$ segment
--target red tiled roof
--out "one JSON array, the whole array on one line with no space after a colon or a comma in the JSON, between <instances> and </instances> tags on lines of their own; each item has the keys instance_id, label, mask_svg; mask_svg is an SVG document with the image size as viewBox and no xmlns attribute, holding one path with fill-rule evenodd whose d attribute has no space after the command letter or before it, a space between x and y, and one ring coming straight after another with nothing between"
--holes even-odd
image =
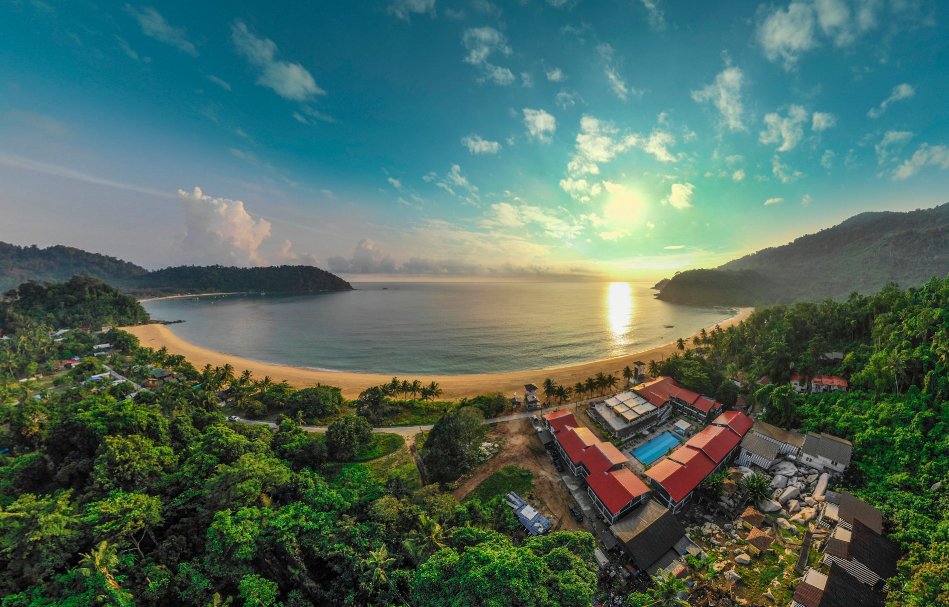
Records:
<instances>
[{"instance_id":1,"label":"red tiled roof","mask_svg":"<svg viewBox=\"0 0 949 607\"><path fill-rule=\"evenodd\" d=\"M578 427L579 425L573 413L566 410L560 410L544 415L544 418L550 426L554 433L557 433L561 431L567 426Z\"/></svg>"},{"instance_id":2,"label":"red tiled roof","mask_svg":"<svg viewBox=\"0 0 949 607\"><path fill-rule=\"evenodd\" d=\"M619 512L633 500L649 492L648 486L626 467L621 469L608 472L590 475L587 479L587 483L606 508L614 515Z\"/></svg>"},{"instance_id":3,"label":"red tiled roof","mask_svg":"<svg viewBox=\"0 0 949 607\"><path fill-rule=\"evenodd\" d=\"M576 428L567 426L562 432L558 432L555 438L562 447L574 465L579 464L582 460L584 451L590 446L594 444L598 441L589 429L584 427Z\"/></svg>"},{"instance_id":4,"label":"red tiled roof","mask_svg":"<svg viewBox=\"0 0 949 607\"><path fill-rule=\"evenodd\" d=\"M637 394L643 398L648 402L658 408L667 404L669 400L668 397L662 396L648 389L637 390Z\"/></svg>"},{"instance_id":5,"label":"red tiled roof","mask_svg":"<svg viewBox=\"0 0 949 607\"><path fill-rule=\"evenodd\" d=\"M741 437L726 427L711 425L697 433L686 442L686 446L703 451L716 465L720 462L739 444Z\"/></svg>"},{"instance_id":6,"label":"red tiled roof","mask_svg":"<svg viewBox=\"0 0 949 607\"><path fill-rule=\"evenodd\" d=\"M736 433L739 437L743 437L752 427L754 423L752 419L744 413L739 411L725 411L714 420L713 419L712 424L722 426L726 426Z\"/></svg>"},{"instance_id":7,"label":"red tiled roof","mask_svg":"<svg viewBox=\"0 0 949 607\"><path fill-rule=\"evenodd\" d=\"M692 491L711 473L716 465L702 452L692 448L683 446L673 452L670 456L646 471L645 475L660 484L675 502L680 502Z\"/></svg>"},{"instance_id":8,"label":"red tiled roof","mask_svg":"<svg viewBox=\"0 0 949 607\"><path fill-rule=\"evenodd\" d=\"M706 396L699 396L691 405L707 414L708 414L715 408L721 408L722 405L713 399Z\"/></svg>"},{"instance_id":9,"label":"red tiled roof","mask_svg":"<svg viewBox=\"0 0 949 607\"><path fill-rule=\"evenodd\" d=\"M693 391L680 387L673 382L673 387L669 390L669 394L691 405L695 403L700 396L699 394Z\"/></svg>"},{"instance_id":10,"label":"red tiled roof","mask_svg":"<svg viewBox=\"0 0 949 607\"><path fill-rule=\"evenodd\" d=\"M615 446L610 443L604 442L597 442L585 449L581 455L580 460L592 476L593 475L603 473L617 465L625 463L628 459Z\"/></svg>"}]
</instances>

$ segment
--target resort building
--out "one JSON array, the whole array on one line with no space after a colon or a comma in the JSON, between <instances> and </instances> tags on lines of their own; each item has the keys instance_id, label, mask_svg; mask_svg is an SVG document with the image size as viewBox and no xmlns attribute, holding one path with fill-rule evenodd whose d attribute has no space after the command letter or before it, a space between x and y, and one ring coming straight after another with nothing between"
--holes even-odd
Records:
<instances>
[{"instance_id":1,"label":"resort building","mask_svg":"<svg viewBox=\"0 0 949 607\"><path fill-rule=\"evenodd\" d=\"M650 488L624 465L629 459L610 443L599 440L589 429L579 425L573 413L561 410L543 416L545 425L552 435L558 451L573 475L584 479L587 484L587 492L600 515L611 524L648 500Z\"/></svg>"},{"instance_id":2,"label":"resort building","mask_svg":"<svg viewBox=\"0 0 949 607\"><path fill-rule=\"evenodd\" d=\"M679 575L686 571L681 559L687 554L702 556L702 550L688 538L684 528L671 511L654 501L649 500L643 506L610 527L610 531L619 542L628 558L626 569L635 576L645 572L652 576L662 572Z\"/></svg>"},{"instance_id":3,"label":"resort building","mask_svg":"<svg viewBox=\"0 0 949 607\"><path fill-rule=\"evenodd\" d=\"M851 460L853 446L850 442L838 437L824 433L818 434L809 431L805 436L804 444L801 449L801 461L809 466L821 470L827 468L837 472L842 472L848 467Z\"/></svg>"},{"instance_id":4,"label":"resort building","mask_svg":"<svg viewBox=\"0 0 949 607\"><path fill-rule=\"evenodd\" d=\"M665 407L670 404L682 413L704 424L721 412L723 406L713 399L682 387L672 378L663 376L635 386L632 390L645 400L660 408Z\"/></svg>"},{"instance_id":5,"label":"resort building","mask_svg":"<svg viewBox=\"0 0 949 607\"><path fill-rule=\"evenodd\" d=\"M673 510L678 511L688 500L704 480L727 463L737 450L742 439L752 426L752 421L742 412L727 412L714 420L712 424L692 437L688 441L646 472L647 480L654 490L657 499Z\"/></svg>"},{"instance_id":6,"label":"resort building","mask_svg":"<svg viewBox=\"0 0 949 607\"><path fill-rule=\"evenodd\" d=\"M814 393L837 392L846 392L849 386L848 381L838 376L828 375L818 375L811 378L797 374L791 375L790 384L795 391L800 393L807 392Z\"/></svg>"},{"instance_id":7,"label":"resort building","mask_svg":"<svg viewBox=\"0 0 949 607\"><path fill-rule=\"evenodd\" d=\"M667 418L672 408L665 404L655 405L633 391L627 391L618 394L594 405L591 410L592 415L601 421L609 432L617 437L623 439L648 426Z\"/></svg>"}]
</instances>

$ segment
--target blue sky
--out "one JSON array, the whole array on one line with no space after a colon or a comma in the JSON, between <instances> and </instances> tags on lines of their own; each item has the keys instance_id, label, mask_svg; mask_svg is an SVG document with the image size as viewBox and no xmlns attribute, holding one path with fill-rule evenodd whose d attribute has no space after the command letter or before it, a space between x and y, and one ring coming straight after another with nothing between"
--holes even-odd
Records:
<instances>
[{"instance_id":1,"label":"blue sky","mask_svg":"<svg viewBox=\"0 0 949 607\"><path fill-rule=\"evenodd\" d=\"M622 277L654 277L690 267L707 266L829 226L863 210L930 208L949 199L949 64L945 6L933 0L811 0L719 3L652 0L539 0L511 2L420 0L365 2L96 3L7 0L0 7L0 237L19 244L71 244L154 267L180 263L314 263L345 274L603 274Z\"/></svg>"}]
</instances>

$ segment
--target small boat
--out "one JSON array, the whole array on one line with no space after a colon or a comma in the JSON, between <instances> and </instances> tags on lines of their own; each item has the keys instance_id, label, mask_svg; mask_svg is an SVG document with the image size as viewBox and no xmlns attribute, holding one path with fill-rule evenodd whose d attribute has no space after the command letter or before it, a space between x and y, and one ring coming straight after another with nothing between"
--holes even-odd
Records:
<instances>
[{"instance_id":1,"label":"small boat","mask_svg":"<svg viewBox=\"0 0 949 607\"><path fill-rule=\"evenodd\" d=\"M674 328L674 325L664 325L665 328Z\"/></svg>"}]
</instances>

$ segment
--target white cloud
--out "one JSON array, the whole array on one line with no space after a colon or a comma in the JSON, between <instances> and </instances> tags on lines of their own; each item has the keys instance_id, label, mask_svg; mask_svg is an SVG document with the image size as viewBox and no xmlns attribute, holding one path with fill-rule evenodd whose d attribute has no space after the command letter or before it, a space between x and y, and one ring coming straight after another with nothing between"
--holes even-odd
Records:
<instances>
[{"instance_id":1,"label":"white cloud","mask_svg":"<svg viewBox=\"0 0 949 607\"><path fill-rule=\"evenodd\" d=\"M731 177L733 181L738 182L743 181L746 176L744 169L738 169L732 173Z\"/></svg>"},{"instance_id":2,"label":"white cloud","mask_svg":"<svg viewBox=\"0 0 949 607\"><path fill-rule=\"evenodd\" d=\"M291 116L300 123L310 125L314 125L318 122L333 124L337 122L334 118L308 105L301 106L301 111L294 111Z\"/></svg>"},{"instance_id":3,"label":"white cloud","mask_svg":"<svg viewBox=\"0 0 949 607\"><path fill-rule=\"evenodd\" d=\"M497 154L501 147L499 142L487 140L484 139L478 135L469 135L461 139L461 143L473 154Z\"/></svg>"},{"instance_id":4,"label":"white cloud","mask_svg":"<svg viewBox=\"0 0 949 607\"><path fill-rule=\"evenodd\" d=\"M812 197L808 194L804 194L802 198L801 203L803 206L807 206L811 203L812 199Z\"/></svg>"},{"instance_id":5,"label":"white cloud","mask_svg":"<svg viewBox=\"0 0 949 607\"><path fill-rule=\"evenodd\" d=\"M694 194L695 186L690 183L681 184L675 183L671 185L670 195L662 201L669 204L676 209L683 209L692 207L692 199Z\"/></svg>"},{"instance_id":6,"label":"white cloud","mask_svg":"<svg viewBox=\"0 0 949 607\"><path fill-rule=\"evenodd\" d=\"M629 95L641 96L643 92L628 85L620 74L614 62L614 50L611 45L604 43L598 46L598 51L605 63L604 72L610 85L611 89L616 96L623 101L626 101Z\"/></svg>"},{"instance_id":7,"label":"white cloud","mask_svg":"<svg viewBox=\"0 0 949 607\"><path fill-rule=\"evenodd\" d=\"M513 204L509 202L502 202L491 205L482 225L489 227L498 227L507 229L520 230L527 228L539 229L543 235L563 240L572 240L578 236L582 227L570 217L565 217L550 209L524 203Z\"/></svg>"},{"instance_id":8,"label":"white cloud","mask_svg":"<svg viewBox=\"0 0 949 607\"><path fill-rule=\"evenodd\" d=\"M232 24L232 40L239 53L245 57L259 72L257 84L267 87L286 99L297 101L305 101L317 95L326 95L325 91L318 86L312 76L302 65L275 59L279 48L271 39L256 37L243 22L237 21Z\"/></svg>"},{"instance_id":9,"label":"white cloud","mask_svg":"<svg viewBox=\"0 0 949 607\"><path fill-rule=\"evenodd\" d=\"M702 88L691 92L692 99L697 103L710 102L719 112L722 125L728 129L734 131L744 130L743 117L743 107L741 93L744 77L743 71L739 67L729 66L717 75L714 82Z\"/></svg>"},{"instance_id":10,"label":"white cloud","mask_svg":"<svg viewBox=\"0 0 949 607\"><path fill-rule=\"evenodd\" d=\"M72 168L44 163L20 156L6 154L0 151L0 166L5 166L20 170L25 170L64 179L68 179L105 187L133 192L163 198L173 198L169 192L154 189L101 177L83 172Z\"/></svg>"},{"instance_id":11,"label":"white cloud","mask_svg":"<svg viewBox=\"0 0 949 607\"><path fill-rule=\"evenodd\" d=\"M786 69L793 67L801 53L815 48L818 44L815 28L815 16L813 7L808 2L793 2L785 9L775 8L758 25L757 36L767 58L772 61L782 61Z\"/></svg>"},{"instance_id":12,"label":"white cloud","mask_svg":"<svg viewBox=\"0 0 949 607\"><path fill-rule=\"evenodd\" d=\"M394 0L389 4L388 11L389 13L404 21L409 21L412 14L421 14L428 13L434 16L436 0Z\"/></svg>"},{"instance_id":13,"label":"white cloud","mask_svg":"<svg viewBox=\"0 0 949 607\"><path fill-rule=\"evenodd\" d=\"M869 118L878 118L883 114L892 103L910 98L915 95L915 88L905 82L894 87L889 96L876 107L870 109L867 114Z\"/></svg>"},{"instance_id":14,"label":"white cloud","mask_svg":"<svg viewBox=\"0 0 949 607\"><path fill-rule=\"evenodd\" d=\"M660 0L641 0L642 4L647 11L650 25L654 30L663 31L666 27L665 16L659 5Z\"/></svg>"},{"instance_id":15,"label":"white cloud","mask_svg":"<svg viewBox=\"0 0 949 607\"><path fill-rule=\"evenodd\" d=\"M198 52L194 44L187 39L185 29L171 26L156 9L149 7L137 9L126 3L125 10L136 19L144 35L173 47L194 57L198 57Z\"/></svg>"},{"instance_id":16,"label":"white cloud","mask_svg":"<svg viewBox=\"0 0 949 607\"><path fill-rule=\"evenodd\" d=\"M499 54L506 56L511 54L511 49L507 44L505 37L497 30L491 27L468 28L463 35L462 42L468 52L463 61L479 68L483 74L479 82L490 81L500 85L510 85L515 79L513 72L508 68L495 65L488 60L492 55Z\"/></svg>"},{"instance_id":17,"label":"white cloud","mask_svg":"<svg viewBox=\"0 0 949 607\"><path fill-rule=\"evenodd\" d=\"M291 240L285 240L276 252L274 256L275 261L280 264L304 265L313 266L318 266L317 259L313 255L305 253L299 254L294 250L294 246Z\"/></svg>"},{"instance_id":18,"label":"white cloud","mask_svg":"<svg viewBox=\"0 0 949 607\"><path fill-rule=\"evenodd\" d=\"M649 136L643 140L641 146L644 151L654 157L661 162L676 162L676 157L668 150L668 146L675 145L675 139L670 133L656 129Z\"/></svg>"},{"instance_id":19,"label":"white cloud","mask_svg":"<svg viewBox=\"0 0 949 607\"><path fill-rule=\"evenodd\" d=\"M769 198L764 201L764 206L770 206L782 203L784 199L780 197L771 197L773 198Z\"/></svg>"},{"instance_id":20,"label":"white cloud","mask_svg":"<svg viewBox=\"0 0 949 607\"><path fill-rule=\"evenodd\" d=\"M822 166L826 169L830 169L833 165L833 161L836 155L833 150L827 149L822 155L820 162Z\"/></svg>"},{"instance_id":21,"label":"white cloud","mask_svg":"<svg viewBox=\"0 0 949 607\"><path fill-rule=\"evenodd\" d=\"M556 129L556 120L554 116L542 109L523 108L523 120L530 136L542 142L549 142Z\"/></svg>"},{"instance_id":22,"label":"white cloud","mask_svg":"<svg viewBox=\"0 0 949 607\"><path fill-rule=\"evenodd\" d=\"M564 178L559 181L560 187L572 197L582 202L589 202L591 198L601 193L602 187L599 182L590 182L586 179L582 178Z\"/></svg>"},{"instance_id":23,"label":"white cloud","mask_svg":"<svg viewBox=\"0 0 949 607\"><path fill-rule=\"evenodd\" d=\"M794 179L801 177L803 173L797 170L790 170L788 166L783 164L778 156L776 154L772 159L772 174L783 183L788 183Z\"/></svg>"},{"instance_id":24,"label":"white cloud","mask_svg":"<svg viewBox=\"0 0 949 607\"><path fill-rule=\"evenodd\" d=\"M935 166L942 170L949 170L949 147L942 145L935 145L931 146L926 143L922 143L912 157L908 159L893 171L893 179L898 180L904 180L916 174L922 169L927 166Z\"/></svg>"},{"instance_id":25,"label":"white cloud","mask_svg":"<svg viewBox=\"0 0 949 607\"><path fill-rule=\"evenodd\" d=\"M875 145L875 150L879 166L893 159L892 153L897 151L901 148L913 138L914 134L908 131L887 131L881 141Z\"/></svg>"},{"instance_id":26,"label":"white cloud","mask_svg":"<svg viewBox=\"0 0 949 607\"><path fill-rule=\"evenodd\" d=\"M553 68L553 69L546 71L546 77L548 81L555 82L562 82L567 79L564 73L560 68Z\"/></svg>"},{"instance_id":27,"label":"white cloud","mask_svg":"<svg viewBox=\"0 0 949 607\"><path fill-rule=\"evenodd\" d=\"M565 109L572 107L582 100L579 94L575 91L562 90L557 93L555 98L555 102L559 108Z\"/></svg>"},{"instance_id":28,"label":"white cloud","mask_svg":"<svg viewBox=\"0 0 949 607\"><path fill-rule=\"evenodd\" d=\"M387 182L394 188L401 191L403 186L401 182L397 179L392 177L388 177Z\"/></svg>"},{"instance_id":29,"label":"white cloud","mask_svg":"<svg viewBox=\"0 0 949 607\"><path fill-rule=\"evenodd\" d=\"M821 132L827 130L836 126L836 118L833 114L820 112L814 112L812 116L812 122L811 129L815 132Z\"/></svg>"},{"instance_id":30,"label":"white cloud","mask_svg":"<svg viewBox=\"0 0 949 607\"><path fill-rule=\"evenodd\" d=\"M803 126L808 118L808 113L802 106L791 105L785 118L776 113L770 113L765 116L764 121L767 128L759 134L759 142L766 144L780 144L776 151L783 152L792 150L803 137Z\"/></svg>"},{"instance_id":31,"label":"white cloud","mask_svg":"<svg viewBox=\"0 0 949 607\"><path fill-rule=\"evenodd\" d=\"M686 246L684 245L671 245L663 247L664 250L681 250L686 248Z\"/></svg>"},{"instance_id":32,"label":"white cloud","mask_svg":"<svg viewBox=\"0 0 949 607\"><path fill-rule=\"evenodd\" d=\"M261 243L271 235L271 224L265 218L255 218L248 213L242 201L208 196L198 186L191 191L178 190L177 194L185 214L185 233L180 243L179 250L186 257L186 261L205 263L218 263L226 265L260 265L264 263L258 252Z\"/></svg>"},{"instance_id":33,"label":"white cloud","mask_svg":"<svg viewBox=\"0 0 949 607\"><path fill-rule=\"evenodd\" d=\"M436 186L465 203L478 206L480 201L479 188L469 182L466 176L463 175L460 165L456 164L452 164L448 173L443 176L439 176L436 172L431 172L423 176L423 180Z\"/></svg>"},{"instance_id":34,"label":"white cloud","mask_svg":"<svg viewBox=\"0 0 949 607\"><path fill-rule=\"evenodd\" d=\"M370 239L362 239L356 246L351 257L333 256L326 261L330 271L340 273L375 274L388 274L397 272L397 264L390 256L385 254L377 248L376 244Z\"/></svg>"},{"instance_id":35,"label":"white cloud","mask_svg":"<svg viewBox=\"0 0 949 607\"><path fill-rule=\"evenodd\" d=\"M232 89L231 85L226 81L219 77L214 75L207 76L209 81L215 84L221 88L227 91L231 91Z\"/></svg>"}]
</instances>

